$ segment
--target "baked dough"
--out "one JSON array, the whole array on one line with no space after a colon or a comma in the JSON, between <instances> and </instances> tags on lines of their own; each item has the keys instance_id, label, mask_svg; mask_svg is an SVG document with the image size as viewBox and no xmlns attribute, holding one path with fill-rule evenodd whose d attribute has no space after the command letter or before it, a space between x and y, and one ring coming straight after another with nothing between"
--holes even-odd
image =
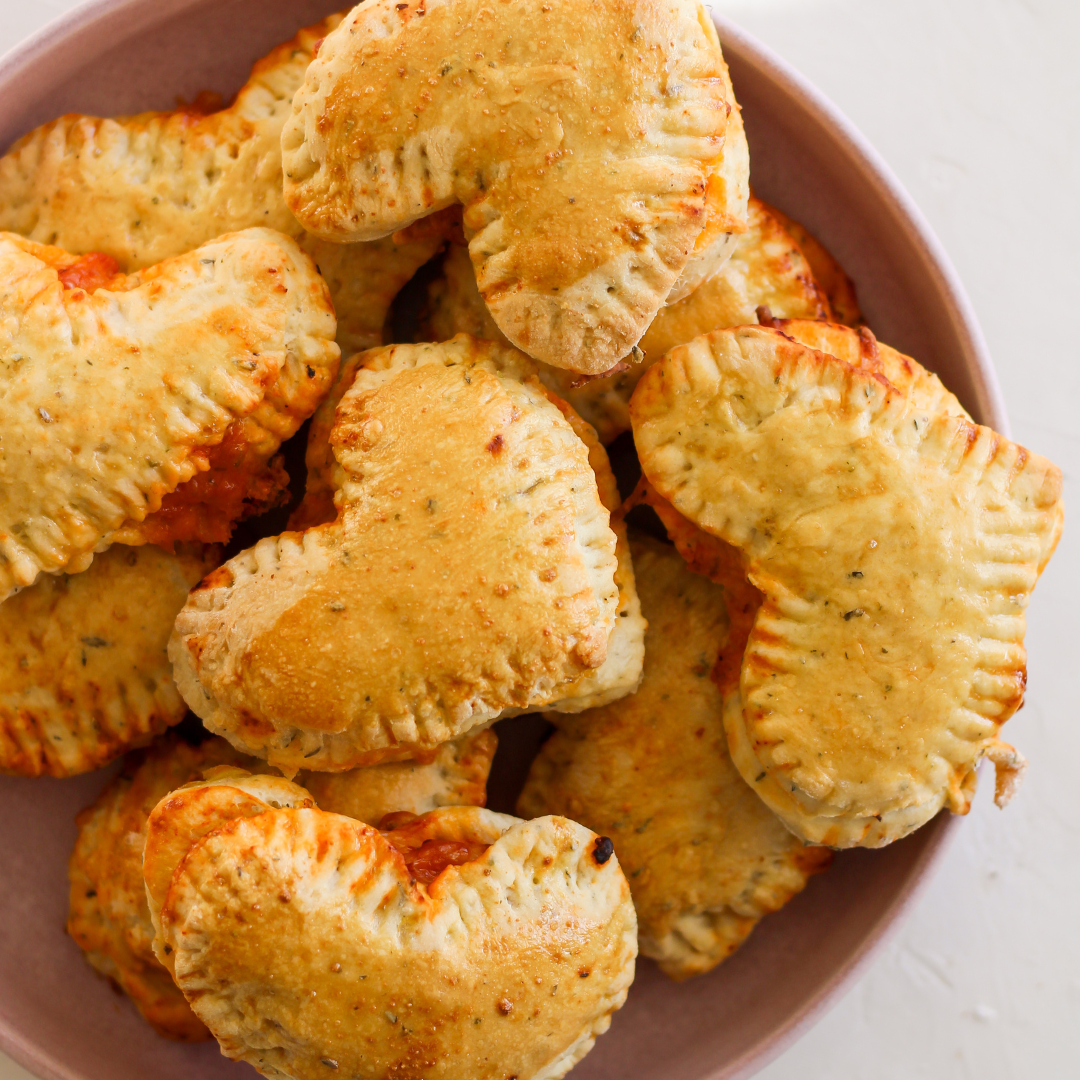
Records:
<instances>
[{"instance_id":1,"label":"baked dough","mask_svg":"<svg viewBox=\"0 0 1080 1080\"><path fill-rule=\"evenodd\" d=\"M103 252L114 257L125 270L136 270L185 253L225 233L260 225L289 234L316 262L329 287L338 318L337 337L345 355L381 344L384 321L395 294L443 244L453 219L446 215L417 229L366 244L332 245L305 233L286 206L282 194L280 133L294 93L302 81L316 43L341 21L338 14L302 31L258 62L231 106L205 115L196 107L110 119L68 114L25 135L0 161L0 228L78 253Z\"/></svg>"},{"instance_id":2,"label":"baked dough","mask_svg":"<svg viewBox=\"0 0 1080 1080\"><path fill-rule=\"evenodd\" d=\"M644 376L630 404L635 438L645 473L660 494L693 523L741 550L751 581L764 595L742 664L740 696L725 704L725 723L732 756L742 775L797 836L833 846L881 846L912 831L944 807L966 813L975 789L977 763L985 755L998 766L1000 803L1010 794L1023 760L997 738L1001 726L1022 703L1025 682L1024 607L1061 530L1061 473L1052 463L961 417L923 410L884 378L800 345L772 329L746 327L715 332L674 350Z\"/></svg>"},{"instance_id":3,"label":"baked dough","mask_svg":"<svg viewBox=\"0 0 1080 1080\"><path fill-rule=\"evenodd\" d=\"M4 441L0 467L0 601L44 572L80 571L114 540L141 542L138 525L161 506L163 496L208 467L207 450L223 440L233 422L244 421L244 437L267 461L325 395L338 367L333 309L312 261L286 236L264 228L229 235L126 279L122 290L66 288L50 261L57 252L8 234L0 235L0 299L6 318L0 336L0 395L4 400Z\"/></svg>"},{"instance_id":4,"label":"baked dough","mask_svg":"<svg viewBox=\"0 0 1080 1080\"><path fill-rule=\"evenodd\" d=\"M953 394L944 387L937 375L930 372L917 361L880 342L866 325L855 328L832 322L774 318L767 324L800 344L835 357L864 372L881 375L907 398L914 409L936 414L949 414L971 420L970 416Z\"/></svg>"},{"instance_id":5,"label":"baked dough","mask_svg":"<svg viewBox=\"0 0 1080 1080\"><path fill-rule=\"evenodd\" d=\"M107 785L93 805L78 815L79 836L69 864L70 894L68 930L92 965L129 995L149 1023L163 1036L188 1041L211 1038L208 1031L191 1011L183 995L153 954L154 933L143 876L143 853L149 815L167 794L207 775L240 777L237 769L253 772L268 766L233 749L225 740L212 736L196 747L169 735L147 750L129 755L122 772ZM482 804L486 798L486 782L497 741L492 731L481 731L440 747L427 762L393 763L336 774L301 773L297 779L324 809L376 824L393 812L397 817L418 815L440 806Z\"/></svg>"},{"instance_id":6,"label":"baked dough","mask_svg":"<svg viewBox=\"0 0 1080 1080\"><path fill-rule=\"evenodd\" d=\"M710 970L739 946L763 915L781 908L831 857L827 849L804 847L748 787L729 759L723 727L723 695L713 676L729 651L740 657L755 610L729 612L729 605L750 591L737 561L730 576L718 575L715 584L691 572L671 546L636 537L632 547L643 607L649 621L644 678L639 692L609 706L571 718L548 715L558 729L539 752L518 803L519 815L563 814L611 837L630 886L638 917L640 953L657 960L666 973L678 980ZM738 694L738 661L725 692Z\"/></svg>"},{"instance_id":7,"label":"baked dough","mask_svg":"<svg viewBox=\"0 0 1080 1080\"><path fill-rule=\"evenodd\" d=\"M838 322L854 327L860 326L864 320L858 301L854 284L839 262L823 244L800 223L774 207L773 212L792 236L810 265L815 277L827 296L834 317Z\"/></svg>"},{"instance_id":8,"label":"baked dough","mask_svg":"<svg viewBox=\"0 0 1080 1080\"><path fill-rule=\"evenodd\" d=\"M725 97L730 106L725 127L723 155L707 182L705 224L687 264L666 298L666 303L670 304L686 297L720 270L734 252L741 234L747 232L750 194L749 175L749 149L741 114L741 108L737 103L726 62L722 62L722 77Z\"/></svg>"},{"instance_id":9,"label":"baked dough","mask_svg":"<svg viewBox=\"0 0 1080 1080\"><path fill-rule=\"evenodd\" d=\"M166 970L156 960L152 946L154 931L147 903L142 868L142 855L148 816L162 798L211 767L247 761L222 739L210 739L196 748L169 734L148 750L129 755L122 772L107 785L93 805L82 811L77 818L79 834L69 864L70 893L67 929L95 969L113 981L131 999L148 1022L165 1037L187 1041L207 1040L211 1035L193 1013Z\"/></svg>"},{"instance_id":10,"label":"baked dough","mask_svg":"<svg viewBox=\"0 0 1080 1080\"><path fill-rule=\"evenodd\" d=\"M585 5L569 0L490 6L478 0L376 0L358 5L324 41L296 96L282 135L286 201L304 227L330 241L377 239L441 208L460 202L480 292L507 339L540 361L593 375L607 370L629 353L685 269L705 225L714 218L727 230L729 187L723 174L724 141L731 109L722 54L710 16L697 0L630 0L622 4Z\"/></svg>"},{"instance_id":11,"label":"baked dough","mask_svg":"<svg viewBox=\"0 0 1080 1080\"><path fill-rule=\"evenodd\" d=\"M614 700L636 689L642 671L645 625L637 598L625 523L618 511L622 500L607 455L594 430L565 401L548 393L550 399L563 414L575 433L587 447L601 502L611 515L610 526L616 538L616 568L614 578L619 595L618 608L606 659L600 667L582 675L565 689L559 702L551 706L561 711L578 711ZM335 460L330 434L340 398L351 385L365 357L358 355L346 361L330 395L317 411L310 427L307 454L307 484L305 496L290 518L289 528L300 530L335 520L333 471Z\"/></svg>"},{"instance_id":12,"label":"baked dough","mask_svg":"<svg viewBox=\"0 0 1080 1080\"><path fill-rule=\"evenodd\" d=\"M530 360L516 351L462 336L441 345L395 346L369 353L340 404L332 433L339 518L329 524L265 540L227 563L192 593L176 624L169 651L180 691L209 728L292 775L300 768L329 771L411 757L510 712L552 705L585 689L578 680L606 664L616 623L633 623L629 562L620 566L615 537L591 461L603 448L587 446L537 380ZM612 674L626 693L640 674L623 660ZM592 681L584 701L604 689Z\"/></svg>"},{"instance_id":13,"label":"baked dough","mask_svg":"<svg viewBox=\"0 0 1080 1080\"><path fill-rule=\"evenodd\" d=\"M0 605L0 773L64 777L99 768L131 748L141 746L184 717L187 707L174 685L166 648L175 617L186 601L189 589L220 561L220 549L182 549L173 555L152 546L134 548L118 545L96 558L88 570L76 575L48 575Z\"/></svg>"},{"instance_id":14,"label":"baked dough","mask_svg":"<svg viewBox=\"0 0 1080 1080\"><path fill-rule=\"evenodd\" d=\"M758 308L767 307L772 317L784 319L827 319L830 307L803 254L767 204L750 197L747 230L736 236L734 251L726 265L687 298L662 308L640 341L641 356L622 371L608 377L585 380L561 369L539 364L539 375L548 387L569 402L582 417L595 428L605 445L630 428L628 405L633 390L644 371L670 349L714 329L756 323ZM487 339L505 341L479 295L468 254L462 247L451 243L444 258L441 274L430 283L418 333L425 340L445 340L460 332Z\"/></svg>"},{"instance_id":15,"label":"baked dough","mask_svg":"<svg viewBox=\"0 0 1080 1080\"><path fill-rule=\"evenodd\" d=\"M193 845L172 878L160 918L178 984L229 1058L246 1060L266 1076L295 1078L421 1076L429 1080L557 1080L587 1053L623 1002L634 974L637 924L626 881L606 839L559 817L526 822L473 807L436 810L401 830L383 834L354 820L313 809L274 810L228 822ZM417 842L448 847L451 862L430 883L416 873Z\"/></svg>"},{"instance_id":16,"label":"baked dough","mask_svg":"<svg viewBox=\"0 0 1080 1080\"><path fill-rule=\"evenodd\" d=\"M253 773L240 766L224 765L204 772L204 776L168 793L151 811L146 823L142 860L142 872L150 918L154 929L153 950L159 962L175 977L173 947L163 930L161 913L175 872L192 847L202 838L236 819L255 816L276 808L312 808L316 804L307 790L277 774Z\"/></svg>"},{"instance_id":17,"label":"baked dough","mask_svg":"<svg viewBox=\"0 0 1080 1080\"><path fill-rule=\"evenodd\" d=\"M487 796L487 782L498 741L494 731L484 728L443 744L422 758L404 762L392 762L336 773L301 771L295 781L310 792L321 809L351 817L377 827L389 813L420 815L444 806L470 805L483 806Z\"/></svg>"}]
</instances>

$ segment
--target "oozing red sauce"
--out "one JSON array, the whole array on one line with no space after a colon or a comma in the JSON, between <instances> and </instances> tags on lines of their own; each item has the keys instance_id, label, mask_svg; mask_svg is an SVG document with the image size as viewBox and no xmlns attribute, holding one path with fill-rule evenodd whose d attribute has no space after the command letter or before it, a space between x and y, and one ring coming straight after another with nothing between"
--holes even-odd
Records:
<instances>
[{"instance_id":1,"label":"oozing red sauce","mask_svg":"<svg viewBox=\"0 0 1080 1080\"><path fill-rule=\"evenodd\" d=\"M199 473L164 497L159 510L146 518L142 525L143 534L150 543L169 548L177 542L224 543L228 541L237 522L281 503L287 491L288 476L277 458L266 465L253 453L244 439L242 425L234 424L227 429L222 442L201 452L211 468Z\"/></svg>"},{"instance_id":2,"label":"oozing red sauce","mask_svg":"<svg viewBox=\"0 0 1080 1080\"><path fill-rule=\"evenodd\" d=\"M72 264L66 268L58 271L59 278L64 288L69 290L78 288L90 293L114 283L116 278L122 277L117 261L109 255L97 252L91 252L80 257Z\"/></svg>"},{"instance_id":3,"label":"oozing red sauce","mask_svg":"<svg viewBox=\"0 0 1080 1080\"><path fill-rule=\"evenodd\" d=\"M379 825L385 839L399 851L413 879L428 885L450 865L460 866L480 858L488 848L488 844L471 840L431 838L414 847L418 830L421 836L430 825L425 825L423 818L405 810L384 815Z\"/></svg>"},{"instance_id":4,"label":"oozing red sauce","mask_svg":"<svg viewBox=\"0 0 1080 1080\"><path fill-rule=\"evenodd\" d=\"M488 845L470 841L432 839L427 841L418 848L401 852L412 877L426 885L434 881L439 874L449 866L460 866L479 858L487 850Z\"/></svg>"}]
</instances>

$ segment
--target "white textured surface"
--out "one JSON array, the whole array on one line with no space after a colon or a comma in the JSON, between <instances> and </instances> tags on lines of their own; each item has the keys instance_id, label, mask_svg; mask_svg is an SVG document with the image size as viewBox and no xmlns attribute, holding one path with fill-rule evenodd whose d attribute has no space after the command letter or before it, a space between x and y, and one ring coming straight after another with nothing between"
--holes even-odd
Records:
<instances>
[{"instance_id":1,"label":"white textured surface","mask_svg":"<svg viewBox=\"0 0 1080 1080\"><path fill-rule=\"evenodd\" d=\"M716 0L715 5L795 65L844 110L884 156L931 221L964 280L993 352L1016 439L1062 465L1071 501L1080 464L1080 342L1071 332L1080 285L1080 69L1074 53L1080 38L1080 0ZM1080 1076L1080 781L1070 775L1080 756L1080 715L1072 685L1080 633L1080 527L1069 521L1063 541L1030 606L1028 704L1005 732L1032 761L1026 784L1013 805L999 813L984 790L941 871L914 913L860 983L812 1031L760 1074L760 1080L1054 1080ZM0 53L75 3L65 0L0 0ZM28 1080L28 1074L0 1056L0 1080Z\"/></svg>"}]
</instances>

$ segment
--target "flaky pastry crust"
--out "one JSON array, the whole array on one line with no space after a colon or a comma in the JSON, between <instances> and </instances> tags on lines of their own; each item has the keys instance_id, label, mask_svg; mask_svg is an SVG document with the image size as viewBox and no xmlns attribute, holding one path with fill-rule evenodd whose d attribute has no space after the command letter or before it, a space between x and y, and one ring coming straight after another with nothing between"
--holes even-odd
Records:
<instances>
[{"instance_id":1,"label":"flaky pastry crust","mask_svg":"<svg viewBox=\"0 0 1080 1080\"><path fill-rule=\"evenodd\" d=\"M642 670L645 624L640 612L625 524L618 510L622 501L607 454L594 429L566 402L545 386L543 392L560 411L587 449L601 502L611 515L610 526L616 538L616 568L614 578L619 596L615 622L604 663L564 687L559 701L550 706L560 711L581 711L616 699L637 688ZM362 353L345 361L332 391L313 417L306 454L307 472L305 496L290 518L289 528L301 530L336 520L338 510L334 505L334 470L336 463L331 435L337 407L365 360ZM505 341L496 329L492 340ZM543 381L544 371L536 372Z\"/></svg>"},{"instance_id":2,"label":"flaky pastry crust","mask_svg":"<svg viewBox=\"0 0 1080 1080\"><path fill-rule=\"evenodd\" d=\"M0 599L35 581L39 573L84 570L94 555L116 540L140 543L138 526L160 507L164 496L208 467L206 450L221 442L232 423L243 422L247 439L260 445L266 460L315 408L327 391L339 365L332 306L312 261L286 236L263 228L232 234L128 278L118 290L65 289L46 249L10 234L0 235L0 294L6 318L0 337L0 392L5 402L2 493L0 497Z\"/></svg>"},{"instance_id":3,"label":"flaky pastry crust","mask_svg":"<svg viewBox=\"0 0 1080 1080\"><path fill-rule=\"evenodd\" d=\"M436 810L405 830L439 844L440 836L480 853L447 867L427 885L410 874L406 860L410 846L355 821L313 809L277 810L228 822L193 845L173 875L161 916L178 983L227 1056L247 1061L268 1077L291 1077L421 1075L432 1080L557 1080L586 1054L624 1000L635 970L636 920L625 880L608 843L579 825L556 817L527 822L472 807ZM302 951L284 944L303 941Z\"/></svg>"},{"instance_id":4,"label":"flaky pastry crust","mask_svg":"<svg viewBox=\"0 0 1080 1080\"><path fill-rule=\"evenodd\" d=\"M628 401L643 372L671 348L710 330L758 322L757 310L765 306L776 319L826 319L830 314L828 302L815 280L809 264L770 206L750 197L747 230L735 236L735 248L726 265L685 299L662 307L640 341L639 352L624 371L583 382L571 372L538 364L540 378L595 428L605 445L630 428ZM468 254L459 245L449 244L440 275L430 283L418 331L424 340L445 340L460 332L491 340L504 340L478 293Z\"/></svg>"},{"instance_id":5,"label":"flaky pastry crust","mask_svg":"<svg viewBox=\"0 0 1080 1080\"><path fill-rule=\"evenodd\" d=\"M304 226L323 238L341 241L376 238L452 203L460 203L480 292L507 339L534 357L559 367L594 374L608 370L630 351L682 273L708 220L723 221L731 206L706 208L709 180L716 174L721 202L729 197L721 166L730 111L723 60L713 24L698 0L643 0L587 6L569 0L488 6L476 0L376 0L357 6L325 40L305 77L282 135L286 201Z\"/></svg>"},{"instance_id":6,"label":"flaky pastry crust","mask_svg":"<svg viewBox=\"0 0 1080 1080\"><path fill-rule=\"evenodd\" d=\"M420 758L402 762L389 762L342 772L323 772L301 771L296 778L297 783L309 790L321 809L351 817L375 827L390 813L422 815L441 807L470 805L484 806L487 796L487 782L498 741L494 730L484 729L445 743Z\"/></svg>"},{"instance_id":7,"label":"flaky pastry crust","mask_svg":"<svg viewBox=\"0 0 1080 1080\"><path fill-rule=\"evenodd\" d=\"M1022 703L1025 682L1024 607L1061 530L1061 473L1052 463L961 417L927 411L884 379L798 344L773 329L747 328L714 332L672 351L644 377L631 402L635 439L645 473L662 496L695 524L741 550L751 582L764 594L741 670L741 696L725 704L725 723L732 756L743 777L798 836L834 846L880 846L913 831L943 807L966 813L975 788L977 762L986 755L1015 770L997 737L1001 726Z\"/></svg>"},{"instance_id":8,"label":"flaky pastry crust","mask_svg":"<svg viewBox=\"0 0 1080 1080\"><path fill-rule=\"evenodd\" d=\"M285 205L282 191L280 132L317 43L342 20L336 15L305 29L260 60L230 106L207 114L195 107L109 119L69 114L27 133L0 161L0 228L77 253L105 252L129 272L179 256L225 233L262 225L288 234L316 261L329 287L337 315L337 338L345 354L381 344L384 322L393 298L419 267L437 252L449 230L450 219L370 243L330 244L305 232Z\"/></svg>"},{"instance_id":9,"label":"flaky pastry crust","mask_svg":"<svg viewBox=\"0 0 1080 1080\"><path fill-rule=\"evenodd\" d=\"M211 1037L153 953L154 928L150 918L142 869L142 856L148 816L163 797L211 767L247 761L222 739L209 739L197 748L169 735L146 751L130 754L121 773L107 785L93 805L81 812L77 819L79 834L69 864L70 893L67 929L94 968L118 985L160 1035L183 1041L200 1041Z\"/></svg>"},{"instance_id":10,"label":"flaky pastry crust","mask_svg":"<svg viewBox=\"0 0 1080 1080\"><path fill-rule=\"evenodd\" d=\"M233 749L225 740L212 736L196 747L169 735L146 751L130 754L121 773L107 785L94 804L78 816L79 835L69 864L70 894L68 930L94 967L120 987L161 1035L189 1042L211 1037L153 952L155 930L148 905L143 870L143 855L149 815L165 797L185 785L210 778L231 778L233 782L270 767ZM297 780L325 810L377 824L389 814L410 818L441 806L483 804L486 798L486 781L497 742L494 732L484 730L438 748L429 761L386 764L334 774L300 773ZM226 820L219 800L216 825ZM265 797L267 787L251 789Z\"/></svg>"},{"instance_id":11,"label":"flaky pastry crust","mask_svg":"<svg viewBox=\"0 0 1080 1080\"><path fill-rule=\"evenodd\" d=\"M731 562L713 583L690 571L672 547L637 537L632 546L644 611L649 621L644 678L638 692L611 705L570 718L548 714L558 728L537 756L517 806L523 816L561 813L611 837L629 883L638 916L640 949L673 978L681 979L710 970L739 946L764 914L777 910L803 888L809 875L827 866L831 854L825 849L804 847L747 786L728 755L723 726L723 693L713 679L728 650L740 653L754 613L729 618L729 604L746 589L740 565ZM738 662L725 692L737 693Z\"/></svg>"},{"instance_id":12,"label":"flaky pastry crust","mask_svg":"<svg viewBox=\"0 0 1080 1080\"><path fill-rule=\"evenodd\" d=\"M953 394L944 387L937 375L924 368L918 361L879 341L867 326L853 328L839 323L817 320L774 318L767 324L800 344L835 357L863 372L882 375L897 390L902 393L917 411L958 416L971 420L970 416Z\"/></svg>"},{"instance_id":13,"label":"flaky pastry crust","mask_svg":"<svg viewBox=\"0 0 1080 1080\"><path fill-rule=\"evenodd\" d=\"M391 347L368 354L338 409L332 436L339 517L329 524L265 540L229 562L193 592L176 625L169 651L180 690L208 727L291 774L301 768L330 771L410 757L513 711L552 705L608 658L610 640L632 583L621 569L625 598L619 598L617 544L586 446L535 377L534 368L523 354L462 336L441 345ZM618 679L628 690L636 679L623 662Z\"/></svg>"},{"instance_id":14,"label":"flaky pastry crust","mask_svg":"<svg viewBox=\"0 0 1080 1080\"><path fill-rule=\"evenodd\" d=\"M0 605L0 772L28 776L71 776L103 766L130 749L141 746L184 717L187 707L174 685L166 648L173 623L191 588L220 561L220 549L198 547L171 554L151 546L136 548L117 545L95 559L87 570L77 575L46 575Z\"/></svg>"},{"instance_id":15,"label":"flaky pastry crust","mask_svg":"<svg viewBox=\"0 0 1080 1080\"><path fill-rule=\"evenodd\" d=\"M810 265L813 273L827 297L835 320L843 324L856 328L863 324L864 320L858 301L855 285L834 255L803 225L778 209L772 209L782 225L792 236Z\"/></svg>"}]
</instances>

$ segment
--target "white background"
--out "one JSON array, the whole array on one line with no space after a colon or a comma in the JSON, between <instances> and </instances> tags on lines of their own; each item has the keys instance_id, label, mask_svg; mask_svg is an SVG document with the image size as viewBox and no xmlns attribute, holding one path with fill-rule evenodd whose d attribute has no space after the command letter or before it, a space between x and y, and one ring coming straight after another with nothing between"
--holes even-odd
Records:
<instances>
[{"instance_id":1,"label":"white background","mask_svg":"<svg viewBox=\"0 0 1080 1080\"><path fill-rule=\"evenodd\" d=\"M837 103L876 146L925 212L960 272L988 339L1008 405L1014 438L1063 466L1070 503L1080 463L1080 72L1080 0L716 0L715 6L785 57ZM1063 1080L1080 1077L1080 778L1071 774L1080 760L1077 694L1080 594L1080 526L1069 520L1063 542L1037 590L1029 612L1029 689L1026 706L1005 733L1032 761L1024 789L1005 813L993 807L988 790L982 791L946 862L914 913L857 986L808 1034L760 1075L763 1080ZM76 4L71 0L0 0L0 53ZM30 1075L0 1056L0 1080L27 1080Z\"/></svg>"}]
</instances>

